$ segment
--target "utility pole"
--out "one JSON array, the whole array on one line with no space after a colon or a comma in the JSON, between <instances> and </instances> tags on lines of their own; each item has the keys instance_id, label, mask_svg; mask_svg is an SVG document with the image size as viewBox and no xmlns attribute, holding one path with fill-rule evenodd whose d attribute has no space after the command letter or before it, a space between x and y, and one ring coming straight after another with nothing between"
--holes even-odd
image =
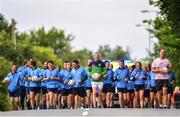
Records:
<instances>
[{"instance_id":1,"label":"utility pole","mask_svg":"<svg viewBox=\"0 0 180 117\"><path fill-rule=\"evenodd\" d=\"M16 51L16 32L15 34L16 28L16 22L13 18L11 21L12 21L11 23L11 27L12 39L14 44L14 48Z\"/></svg>"}]
</instances>

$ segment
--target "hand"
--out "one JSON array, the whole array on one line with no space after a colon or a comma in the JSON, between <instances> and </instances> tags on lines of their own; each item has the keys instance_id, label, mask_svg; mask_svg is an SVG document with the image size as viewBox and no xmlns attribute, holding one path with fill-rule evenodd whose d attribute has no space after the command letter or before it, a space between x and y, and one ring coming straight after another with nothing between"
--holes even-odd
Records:
<instances>
[{"instance_id":1,"label":"hand","mask_svg":"<svg viewBox=\"0 0 180 117\"><path fill-rule=\"evenodd\" d=\"M128 78L125 78L126 83L128 80Z\"/></svg>"},{"instance_id":2,"label":"hand","mask_svg":"<svg viewBox=\"0 0 180 117\"><path fill-rule=\"evenodd\" d=\"M135 77L137 80L139 76L139 75L138 73Z\"/></svg>"},{"instance_id":3,"label":"hand","mask_svg":"<svg viewBox=\"0 0 180 117\"><path fill-rule=\"evenodd\" d=\"M52 77L49 79L54 80L55 80L55 77Z\"/></svg>"},{"instance_id":4,"label":"hand","mask_svg":"<svg viewBox=\"0 0 180 117\"><path fill-rule=\"evenodd\" d=\"M142 75L142 78L146 78L146 76L144 75Z\"/></svg>"},{"instance_id":5,"label":"hand","mask_svg":"<svg viewBox=\"0 0 180 117\"><path fill-rule=\"evenodd\" d=\"M64 82L64 85L68 84L66 83L68 82Z\"/></svg>"},{"instance_id":6,"label":"hand","mask_svg":"<svg viewBox=\"0 0 180 117\"><path fill-rule=\"evenodd\" d=\"M32 81L32 77L27 77L28 82L29 81Z\"/></svg>"},{"instance_id":7,"label":"hand","mask_svg":"<svg viewBox=\"0 0 180 117\"><path fill-rule=\"evenodd\" d=\"M82 81L80 80L78 80L79 85Z\"/></svg>"}]
</instances>

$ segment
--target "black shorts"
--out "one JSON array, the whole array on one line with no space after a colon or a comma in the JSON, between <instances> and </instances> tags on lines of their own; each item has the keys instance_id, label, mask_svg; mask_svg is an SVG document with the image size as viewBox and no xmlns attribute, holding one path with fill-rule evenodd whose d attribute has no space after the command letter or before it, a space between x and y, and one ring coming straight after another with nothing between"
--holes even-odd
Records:
<instances>
[{"instance_id":1,"label":"black shorts","mask_svg":"<svg viewBox=\"0 0 180 117\"><path fill-rule=\"evenodd\" d=\"M161 89L164 87L168 87L169 80L155 80L156 87L157 91L163 90Z\"/></svg>"},{"instance_id":2,"label":"black shorts","mask_svg":"<svg viewBox=\"0 0 180 117\"><path fill-rule=\"evenodd\" d=\"M125 88L117 88L118 94L119 92L123 93L127 93L127 89Z\"/></svg>"},{"instance_id":3,"label":"black shorts","mask_svg":"<svg viewBox=\"0 0 180 117\"><path fill-rule=\"evenodd\" d=\"M174 95L173 94L173 87L172 86L168 86L168 94Z\"/></svg>"},{"instance_id":4,"label":"black shorts","mask_svg":"<svg viewBox=\"0 0 180 117\"><path fill-rule=\"evenodd\" d=\"M62 92L63 97L64 96L69 96L67 95L72 94L72 89L63 89Z\"/></svg>"},{"instance_id":5,"label":"black shorts","mask_svg":"<svg viewBox=\"0 0 180 117\"><path fill-rule=\"evenodd\" d=\"M34 92L35 94L40 93L40 87L29 87L30 91L30 92Z\"/></svg>"},{"instance_id":6,"label":"black shorts","mask_svg":"<svg viewBox=\"0 0 180 117\"><path fill-rule=\"evenodd\" d=\"M30 88L28 87L26 87L26 95L30 94Z\"/></svg>"},{"instance_id":7,"label":"black shorts","mask_svg":"<svg viewBox=\"0 0 180 117\"><path fill-rule=\"evenodd\" d=\"M9 97L19 97L19 89L18 89L14 91L13 92L9 91Z\"/></svg>"},{"instance_id":8,"label":"black shorts","mask_svg":"<svg viewBox=\"0 0 180 117\"><path fill-rule=\"evenodd\" d=\"M146 98L150 98L150 89L146 89L144 92L144 97Z\"/></svg>"},{"instance_id":9,"label":"black shorts","mask_svg":"<svg viewBox=\"0 0 180 117\"><path fill-rule=\"evenodd\" d=\"M58 94L62 94L62 89L59 90L58 88Z\"/></svg>"},{"instance_id":10,"label":"black shorts","mask_svg":"<svg viewBox=\"0 0 180 117\"><path fill-rule=\"evenodd\" d=\"M138 85L136 84L134 85L135 91L144 90L145 89L144 85Z\"/></svg>"},{"instance_id":11,"label":"black shorts","mask_svg":"<svg viewBox=\"0 0 180 117\"><path fill-rule=\"evenodd\" d=\"M150 87L150 92L152 92L156 93L157 91L156 87Z\"/></svg>"},{"instance_id":12,"label":"black shorts","mask_svg":"<svg viewBox=\"0 0 180 117\"><path fill-rule=\"evenodd\" d=\"M47 90L48 92L52 92L57 94L58 92L58 88L48 88Z\"/></svg>"},{"instance_id":13,"label":"black shorts","mask_svg":"<svg viewBox=\"0 0 180 117\"><path fill-rule=\"evenodd\" d=\"M113 89L112 84L104 84L103 87L102 92L105 93L112 92L113 94Z\"/></svg>"},{"instance_id":14,"label":"black shorts","mask_svg":"<svg viewBox=\"0 0 180 117\"><path fill-rule=\"evenodd\" d=\"M41 94L43 94L43 95L47 93L47 87L41 87Z\"/></svg>"},{"instance_id":15,"label":"black shorts","mask_svg":"<svg viewBox=\"0 0 180 117\"><path fill-rule=\"evenodd\" d=\"M85 90L90 90L92 93L92 87L85 87Z\"/></svg>"},{"instance_id":16,"label":"black shorts","mask_svg":"<svg viewBox=\"0 0 180 117\"><path fill-rule=\"evenodd\" d=\"M81 97L85 97L86 93L84 87L76 87L78 88L73 88L72 91L73 94L76 95L80 96Z\"/></svg>"},{"instance_id":17,"label":"black shorts","mask_svg":"<svg viewBox=\"0 0 180 117\"><path fill-rule=\"evenodd\" d=\"M128 93L134 93L134 89L130 90L127 90Z\"/></svg>"}]
</instances>

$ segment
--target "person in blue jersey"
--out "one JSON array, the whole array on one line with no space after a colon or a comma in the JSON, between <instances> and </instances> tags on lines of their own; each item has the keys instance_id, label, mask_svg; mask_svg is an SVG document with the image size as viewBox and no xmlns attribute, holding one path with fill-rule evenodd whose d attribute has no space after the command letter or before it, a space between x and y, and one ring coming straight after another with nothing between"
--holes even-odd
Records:
<instances>
[{"instance_id":1,"label":"person in blue jersey","mask_svg":"<svg viewBox=\"0 0 180 117\"><path fill-rule=\"evenodd\" d=\"M38 67L36 66L36 62L35 60L31 60L30 63L30 68L32 69L29 69L28 74L27 80L29 80L30 96L31 108L34 109L39 109L40 95L40 81L43 77L43 75L42 70Z\"/></svg>"},{"instance_id":2,"label":"person in blue jersey","mask_svg":"<svg viewBox=\"0 0 180 117\"><path fill-rule=\"evenodd\" d=\"M26 94L26 105L28 110L32 109L31 108L30 99L30 94L29 81L27 78L28 78L28 73L31 68L30 67L30 59L29 62L29 66L28 64L29 68L28 66L25 70L24 68L24 73L22 74L25 74L25 80Z\"/></svg>"},{"instance_id":3,"label":"person in blue jersey","mask_svg":"<svg viewBox=\"0 0 180 117\"><path fill-rule=\"evenodd\" d=\"M20 100L21 110L24 110L24 101L26 94L26 90L25 81L26 83L25 78L27 74L26 70L29 66L30 62L28 59L25 59L23 62L23 66L22 66L17 69L17 73L18 72L23 75L23 78L20 83Z\"/></svg>"},{"instance_id":4,"label":"person in blue jersey","mask_svg":"<svg viewBox=\"0 0 180 117\"><path fill-rule=\"evenodd\" d=\"M156 98L157 89L156 91L155 77L155 73L151 71L150 74L150 107L153 108L155 107L155 103L154 103L157 97Z\"/></svg>"},{"instance_id":5,"label":"person in blue jersey","mask_svg":"<svg viewBox=\"0 0 180 117\"><path fill-rule=\"evenodd\" d=\"M113 80L114 71L111 69L113 69L113 65L112 64L111 65L109 61L105 61L105 65L107 69L107 74L103 77L105 77L103 80L103 88L102 92L103 90L104 99L105 103L104 101L105 104L102 106L109 108L113 105L111 103L112 99L112 95L110 94L114 93L114 85L113 87L114 83L113 81L114 79Z\"/></svg>"},{"instance_id":6,"label":"person in blue jersey","mask_svg":"<svg viewBox=\"0 0 180 117\"><path fill-rule=\"evenodd\" d=\"M127 104L127 83L129 79L129 72L127 68L126 68L124 64L124 60L120 60L119 63L119 68L116 69L114 73L114 78L117 82L116 87L117 85L118 94L119 98L119 102L120 108L124 108Z\"/></svg>"},{"instance_id":7,"label":"person in blue jersey","mask_svg":"<svg viewBox=\"0 0 180 117\"><path fill-rule=\"evenodd\" d=\"M136 62L135 67L136 65L136 67L132 73L131 76L131 80L135 81L134 82L135 94L134 100L134 104L135 108L137 108L139 104L138 101L139 99L140 103L140 108L143 108L144 102L144 87L145 89L144 84L145 86L144 81L146 79L146 75L144 71L142 70L142 66L141 62Z\"/></svg>"},{"instance_id":8,"label":"person in blue jersey","mask_svg":"<svg viewBox=\"0 0 180 117\"><path fill-rule=\"evenodd\" d=\"M42 109L46 109L49 108L49 99L47 89L47 81L46 81L42 79L41 82L41 88L42 102ZM45 62L42 62L43 66L42 70L41 68L43 74L43 78L45 78L45 73L48 68L48 64L47 61L43 61Z\"/></svg>"},{"instance_id":9,"label":"person in blue jersey","mask_svg":"<svg viewBox=\"0 0 180 117\"><path fill-rule=\"evenodd\" d=\"M80 108L85 96L84 81L87 80L87 75L86 70L82 67L80 67L79 62L78 60L74 60L72 64L73 66L73 67L72 71L71 71L74 82L73 89L73 93L75 97L74 98L74 108Z\"/></svg>"},{"instance_id":10,"label":"person in blue jersey","mask_svg":"<svg viewBox=\"0 0 180 117\"><path fill-rule=\"evenodd\" d=\"M48 63L48 68L45 72L45 78L42 79L42 81L47 81L47 88L49 99L49 103L50 109L56 109L58 105L57 101L58 95L58 91L60 80L60 74L58 70L54 68L54 62L51 60L50 60L46 63Z\"/></svg>"},{"instance_id":11,"label":"person in blue jersey","mask_svg":"<svg viewBox=\"0 0 180 117\"><path fill-rule=\"evenodd\" d=\"M104 84L110 84L108 89L106 89L107 93L106 94L106 107L108 108L112 108L113 106L113 97L115 92L115 88L114 77L113 64L109 64L108 66L107 73L106 78L105 76Z\"/></svg>"},{"instance_id":12,"label":"person in blue jersey","mask_svg":"<svg viewBox=\"0 0 180 117\"><path fill-rule=\"evenodd\" d=\"M62 70L61 69L60 76L62 78L63 82L62 88L63 88L62 92L63 98L63 108L72 108L72 97L73 97L72 93L72 89L74 81L72 79L71 67L71 63L67 61L66 62L66 68Z\"/></svg>"},{"instance_id":13,"label":"person in blue jersey","mask_svg":"<svg viewBox=\"0 0 180 117\"><path fill-rule=\"evenodd\" d=\"M16 110L20 109L19 97L19 93L20 83L23 78L22 74L21 74L16 71L17 69L16 65L13 65L11 69L11 72L7 74L6 78L1 82L4 83L9 83L8 86L9 95L10 99L11 106L11 110Z\"/></svg>"},{"instance_id":14,"label":"person in blue jersey","mask_svg":"<svg viewBox=\"0 0 180 117\"><path fill-rule=\"evenodd\" d=\"M62 91L62 79L61 76L59 80L58 93L58 109L60 109L62 105L61 105ZM61 70L61 66L60 65L56 65L56 67L54 67L58 70L59 74Z\"/></svg>"},{"instance_id":15,"label":"person in blue jersey","mask_svg":"<svg viewBox=\"0 0 180 117\"><path fill-rule=\"evenodd\" d=\"M87 76L87 80L85 82L85 87L86 93L85 98L86 102L85 100L86 104L87 109L88 108L92 107L92 90L91 77L86 68Z\"/></svg>"},{"instance_id":16,"label":"person in blue jersey","mask_svg":"<svg viewBox=\"0 0 180 117\"><path fill-rule=\"evenodd\" d=\"M168 108L170 108L171 104L171 98L173 94L173 84L175 80L175 77L174 72L170 71L168 74L169 83L168 84L168 101L167 105L168 103Z\"/></svg>"},{"instance_id":17,"label":"person in blue jersey","mask_svg":"<svg viewBox=\"0 0 180 117\"><path fill-rule=\"evenodd\" d=\"M144 67L143 70L144 70L146 75L145 84L144 98L144 106L145 108L149 108L150 106L150 71L151 69L146 68L148 67Z\"/></svg>"},{"instance_id":18,"label":"person in blue jersey","mask_svg":"<svg viewBox=\"0 0 180 117\"><path fill-rule=\"evenodd\" d=\"M128 80L127 87L127 104L128 108L133 108L133 104L134 94L134 81ZM135 66L129 66L129 74L131 75L133 71Z\"/></svg>"}]
</instances>

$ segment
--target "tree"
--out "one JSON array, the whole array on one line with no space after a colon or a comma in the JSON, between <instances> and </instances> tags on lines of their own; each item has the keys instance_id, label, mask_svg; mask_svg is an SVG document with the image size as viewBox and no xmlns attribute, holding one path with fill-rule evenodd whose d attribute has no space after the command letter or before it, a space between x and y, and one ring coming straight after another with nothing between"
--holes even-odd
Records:
<instances>
[{"instance_id":1,"label":"tree","mask_svg":"<svg viewBox=\"0 0 180 117\"><path fill-rule=\"evenodd\" d=\"M167 51L167 55L170 60L172 63L174 70L176 78L176 84L180 84L180 59L179 61L180 55L180 33L180 13L179 15L180 7L180 1L178 0L150 0L150 4L155 6L159 7L161 15L162 16L157 17L154 21L150 22L154 29L153 31L154 35L158 38L158 44L156 44L154 49L155 51L156 52L152 54L153 57L157 56L160 49L161 48L165 48Z\"/></svg>"},{"instance_id":2,"label":"tree","mask_svg":"<svg viewBox=\"0 0 180 117\"><path fill-rule=\"evenodd\" d=\"M103 59L120 60L118 59L130 59L129 52L130 54L129 49L128 47L127 50L123 50L121 46L117 45L116 47L112 49L109 45L100 45L98 51L101 55Z\"/></svg>"}]
</instances>

